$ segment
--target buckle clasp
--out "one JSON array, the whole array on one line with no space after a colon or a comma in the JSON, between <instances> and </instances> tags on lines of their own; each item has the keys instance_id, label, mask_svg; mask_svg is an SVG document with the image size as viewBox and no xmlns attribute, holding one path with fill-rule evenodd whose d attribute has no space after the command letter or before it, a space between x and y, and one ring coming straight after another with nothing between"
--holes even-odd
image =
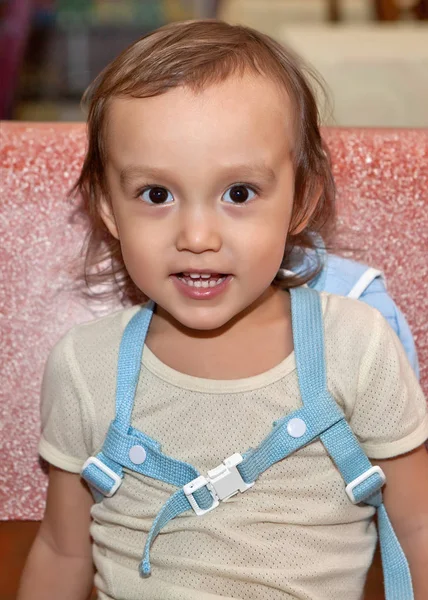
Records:
<instances>
[{"instance_id":1,"label":"buckle clasp","mask_svg":"<svg viewBox=\"0 0 428 600\"><path fill-rule=\"evenodd\" d=\"M218 506L220 501L226 501L239 492L243 493L254 485L254 482L248 484L244 481L236 466L244 460L241 454L237 453L224 460L222 464L208 472L207 477L200 476L183 486L183 490L196 514L200 516L212 510ZM193 493L204 486L208 489L213 499L211 507L205 510L200 508L193 497Z\"/></svg>"}]
</instances>

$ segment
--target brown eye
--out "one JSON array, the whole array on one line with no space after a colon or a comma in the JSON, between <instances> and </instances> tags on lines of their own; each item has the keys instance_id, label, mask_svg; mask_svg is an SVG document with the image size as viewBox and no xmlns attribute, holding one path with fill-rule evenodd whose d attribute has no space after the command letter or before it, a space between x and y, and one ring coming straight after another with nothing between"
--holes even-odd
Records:
<instances>
[{"instance_id":1,"label":"brown eye","mask_svg":"<svg viewBox=\"0 0 428 600\"><path fill-rule=\"evenodd\" d=\"M223 196L223 200L229 203L242 204L252 199L255 195L255 193L252 189L245 185L234 185L227 190Z\"/></svg>"},{"instance_id":2,"label":"brown eye","mask_svg":"<svg viewBox=\"0 0 428 600\"><path fill-rule=\"evenodd\" d=\"M172 194L165 188L158 186L154 186L145 189L141 194L141 198L145 201L150 204L163 204L170 203L173 199Z\"/></svg>"}]
</instances>

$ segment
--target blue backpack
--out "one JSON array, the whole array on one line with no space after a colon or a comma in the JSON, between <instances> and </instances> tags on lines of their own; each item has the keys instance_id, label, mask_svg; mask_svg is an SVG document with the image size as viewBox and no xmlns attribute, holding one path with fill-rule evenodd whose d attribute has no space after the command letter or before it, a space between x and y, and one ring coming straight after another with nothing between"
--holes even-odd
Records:
<instances>
[{"instance_id":1,"label":"blue backpack","mask_svg":"<svg viewBox=\"0 0 428 600\"><path fill-rule=\"evenodd\" d=\"M388 322L398 336L406 352L409 361L417 377L419 378L419 368L416 350L412 334L406 319L387 292L384 277L381 271L357 262L330 254L323 257L324 267L320 274L308 284L311 288L353 298L357 298L378 310Z\"/></svg>"},{"instance_id":2,"label":"blue backpack","mask_svg":"<svg viewBox=\"0 0 428 600\"><path fill-rule=\"evenodd\" d=\"M117 377L115 418L110 425L101 451L87 459L80 474L89 484L97 501L115 494L122 482L125 468L176 486L177 490L160 509L148 534L140 567L140 574L144 577L150 576L150 548L160 531L170 520L191 509L199 518L239 492L244 493L255 484L258 477L272 465L315 440L320 440L344 479L344 491L352 504L365 503L376 507L383 568L386 600L414 600L409 566L388 517L382 498L381 489L386 480L380 466L372 466L346 420L344 414L327 389L323 321L320 296L317 290L307 287L291 288L293 342L302 407L279 419L259 446L241 454L237 452L203 476L193 466L163 453L159 442L133 427L131 421L144 344L154 307L152 302L142 307L132 318L125 329L120 343ZM228 510L226 505L218 510Z\"/></svg>"}]
</instances>

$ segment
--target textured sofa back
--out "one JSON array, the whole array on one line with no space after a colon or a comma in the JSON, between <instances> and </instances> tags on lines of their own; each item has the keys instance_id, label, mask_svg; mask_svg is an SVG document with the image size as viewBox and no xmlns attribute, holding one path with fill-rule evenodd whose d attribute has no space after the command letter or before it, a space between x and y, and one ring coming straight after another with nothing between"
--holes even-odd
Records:
<instances>
[{"instance_id":1,"label":"textured sofa back","mask_svg":"<svg viewBox=\"0 0 428 600\"><path fill-rule=\"evenodd\" d=\"M79 171L85 148L85 127L81 124L38 124L2 123L0 134L0 265L0 334L2 354L0 397L0 454L2 462L0 493L0 519L40 519L43 513L46 480L37 460L37 444L39 432L39 392L44 363L53 344L73 324L91 319L95 314L71 290L72 279L67 268L80 250L84 236L82 228L69 222L72 208L65 198ZM379 130L325 129L324 134L331 150L338 189L340 224L339 246L351 246L360 250L357 258L383 270L386 274L390 292L408 319L415 337L419 353L423 386L428 392L428 304L427 300L428 272L428 130Z\"/></svg>"}]
</instances>

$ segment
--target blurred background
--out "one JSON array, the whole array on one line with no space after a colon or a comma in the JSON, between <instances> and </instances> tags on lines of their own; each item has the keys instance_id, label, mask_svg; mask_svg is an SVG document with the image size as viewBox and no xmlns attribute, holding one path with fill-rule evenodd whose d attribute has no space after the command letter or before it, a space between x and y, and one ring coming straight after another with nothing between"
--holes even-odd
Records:
<instances>
[{"instance_id":1,"label":"blurred background","mask_svg":"<svg viewBox=\"0 0 428 600\"><path fill-rule=\"evenodd\" d=\"M83 91L100 70L125 47L144 34L168 22L191 18L218 17L229 22L250 25L290 45L316 68L327 82L333 105L324 113L327 124L350 126L428 127L428 0L56 0L0 0L0 118L30 121L81 121L86 117L78 105Z\"/></svg>"}]
</instances>

